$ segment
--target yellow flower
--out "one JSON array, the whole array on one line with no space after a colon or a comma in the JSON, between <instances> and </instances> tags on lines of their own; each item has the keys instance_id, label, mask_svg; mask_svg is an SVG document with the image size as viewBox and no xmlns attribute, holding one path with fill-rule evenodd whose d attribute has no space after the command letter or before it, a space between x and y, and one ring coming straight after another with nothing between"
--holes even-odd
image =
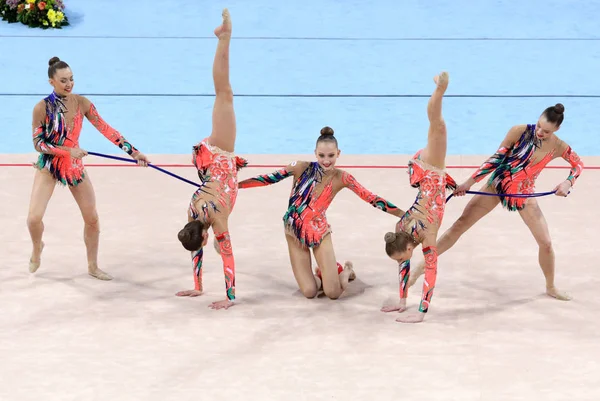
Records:
<instances>
[{"instance_id":1,"label":"yellow flower","mask_svg":"<svg viewBox=\"0 0 600 401\"><path fill-rule=\"evenodd\" d=\"M27 3L31 4L35 3L36 0L26 0Z\"/></svg>"},{"instance_id":2,"label":"yellow flower","mask_svg":"<svg viewBox=\"0 0 600 401\"><path fill-rule=\"evenodd\" d=\"M56 21L56 11L54 9L50 9L47 14L48 20L53 23Z\"/></svg>"},{"instance_id":3,"label":"yellow flower","mask_svg":"<svg viewBox=\"0 0 600 401\"><path fill-rule=\"evenodd\" d=\"M56 14L56 21L58 22L62 22L64 19L64 14L62 12L58 11Z\"/></svg>"},{"instance_id":4,"label":"yellow flower","mask_svg":"<svg viewBox=\"0 0 600 401\"><path fill-rule=\"evenodd\" d=\"M44 20L43 23L44 26L48 26L49 25L48 21Z\"/></svg>"}]
</instances>

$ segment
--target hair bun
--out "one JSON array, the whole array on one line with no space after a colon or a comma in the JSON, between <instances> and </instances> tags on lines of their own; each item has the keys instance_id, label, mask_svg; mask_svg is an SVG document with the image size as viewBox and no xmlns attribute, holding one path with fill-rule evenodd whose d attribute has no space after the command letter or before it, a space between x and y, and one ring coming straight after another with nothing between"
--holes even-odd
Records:
<instances>
[{"instance_id":1,"label":"hair bun","mask_svg":"<svg viewBox=\"0 0 600 401\"><path fill-rule=\"evenodd\" d=\"M332 136L334 135L334 131L331 127L327 126L326 126L321 129L320 134L322 136Z\"/></svg>"},{"instance_id":2,"label":"hair bun","mask_svg":"<svg viewBox=\"0 0 600 401\"><path fill-rule=\"evenodd\" d=\"M49 66L51 66L56 63L61 61L60 58L55 56L56 57L52 57L49 61Z\"/></svg>"},{"instance_id":3,"label":"hair bun","mask_svg":"<svg viewBox=\"0 0 600 401\"><path fill-rule=\"evenodd\" d=\"M387 232L384 237L384 239L386 243L390 243L394 242L397 238L397 237L396 233L392 232Z\"/></svg>"},{"instance_id":4,"label":"hair bun","mask_svg":"<svg viewBox=\"0 0 600 401\"><path fill-rule=\"evenodd\" d=\"M191 235L189 231L185 229L182 229L178 234L178 238L181 242L190 240Z\"/></svg>"},{"instance_id":5,"label":"hair bun","mask_svg":"<svg viewBox=\"0 0 600 401\"><path fill-rule=\"evenodd\" d=\"M565 109L564 105L560 103L557 103L554 107L554 112L557 114L563 114Z\"/></svg>"}]
</instances>

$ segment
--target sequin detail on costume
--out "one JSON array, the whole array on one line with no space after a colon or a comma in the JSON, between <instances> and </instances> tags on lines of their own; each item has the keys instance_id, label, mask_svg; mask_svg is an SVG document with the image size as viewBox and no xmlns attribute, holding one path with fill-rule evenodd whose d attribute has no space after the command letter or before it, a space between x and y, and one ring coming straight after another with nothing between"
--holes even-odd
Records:
<instances>
[{"instance_id":1,"label":"sequin detail on costume","mask_svg":"<svg viewBox=\"0 0 600 401\"><path fill-rule=\"evenodd\" d=\"M353 176L349 174L344 172L342 175L342 181L343 185L352 191L356 194L363 200L367 202L378 209L389 213L400 210L395 205L388 201L369 191L360 184L358 182Z\"/></svg>"},{"instance_id":2,"label":"sequin detail on costume","mask_svg":"<svg viewBox=\"0 0 600 401\"><path fill-rule=\"evenodd\" d=\"M109 124L105 122L99 114L94 104L91 104L88 114L91 124L104 136L111 142L116 145L128 154L131 155L139 151L135 147L120 134L116 129L112 128Z\"/></svg>"},{"instance_id":3,"label":"sequin detail on costume","mask_svg":"<svg viewBox=\"0 0 600 401\"><path fill-rule=\"evenodd\" d=\"M260 187L274 184L279 182L291 176L293 174L285 168L283 168L270 174L260 175L243 181L239 184L239 188L247 188Z\"/></svg>"},{"instance_id":4,"label":"sequin detail on costume","mask_svg":"<svg viewBox=\"0 0 600 401\"><path fill-rule=\"evenodd\" d=\"M421 302L420 304L419 311L423 313L427 313L433 294L437 276L437 270L438 254L436 245L423 248L423 254L425 258L425 269Z\"/></svg>"},{"instance_id":5,"label":"sequin detail on costume","mask_svg":"<svg viewBox=\"0 0 600 401\"><path fill-rule=\"evenodd\" d=\"M227 298L231 301L235 301L235 264L229 232L228 231L214 235L218 242L220 254L223 262L223 268L225 279L225 286Z\"/></svg>"},{"instance_id":6,"label":"sequin detail on costume","mask_svg":"<svg viewBox=\"0 0 600 401\"><path fill-rule=\"evenodd\" d=\"M573 186L583 170L584 166L582 161L576 152L572 150L572 149L569 145L561 157L568 162L571 166L571 168L567 180L571 181L572 186Z\"/></svg>"},{"instance_id":7,"label":"sequin detail on costume","mask_svg":"<svg viewBox=\"0 0 600 401\"><path fill-rule=\"evenodd\" d=\"M44 98L45 108L45 116L42 124L33 131L34 147L40 152L38 159L34 166L39 169L47 169L61 185L75 186L84 180L84 166L81 159L75 159L70 156L70 152L58 148L59 146L71 148L79 148L79 139L83 123L83 115L81 111L81 101L89 102L86 98L76 97L77 109L73 118L73 126L69 128L64 114L68 111L64 101L55 92ZM103 120L93 103L89 103L89 110L87 115L91 123L99 132L113 143L131 155L137 151L122 135Z\"/></svg>"},{"instance_id":8,"label":"sequin detail on costume","mask_svg":"<svg viewBox=\"0 0 600 401\"><path fill-rule=\"evenodd\" d=\"M399 297L402 299L407 297L408 292L408 288L407 284L410 277L410 259L409 259L399 264L399 270L398 274L399 282Z\"/></svg>"},{"instance_id":9,"label":"sequin detail on costume","mask_svg":"<svg viewBox=\"0 0 600 401\"><path fill-rule=\"evenodd\" d=\"M409 162L408 167L409 178L411 186L419 189L418 193L414 202L410 209L404 214L396 226L396 232L403 231L409 233L417 243L421 243L424 237L424 233L429 225L433 225L438 229L442 224L445 208L445 203L446 189L456 189L456 182L450 175L440 170L421 162L420 157L422 150L419 150Z\"/></svg>"},{"instance_id":10,"label":"sequin detail on costume","mask_svg":"<svg viewBox=\"0 0 600 401\"><path fill-rule=\"evenodd\" d=\"M193 156L192 161L198 172L198 176L202 183L201 187L198 189L192 198L193 204L204 193L209 194L214 199L209 202L210 207L217 212L219 207L228 208L230 213L233 209L237 198L238 187L237 176L238 171L248 164L247 160L229 153L209 144L207 138L197 145L193 147Z\"/></svg>"},{"instance_id":11,"label":"sequin detail on costume","mask_svg":"<svg viewBox=\"0 0 600 401\"><path fill-rule=\"evenodd\" d=\"M203 273L202 267L203 261L203 248L201 248L197 251L192 253L192 260L193 264L194 276L195 290L199 291L203 291L203 283L202 279Z\"/></svg>"},{"instance_id":12,"label":"sequin detail on costume","mask_svg":"<svg viewBox=\"0 0 600 401\"><path fill-rule=\"evenodd\" d=\"M285 225L304 246L311 247L320 244L324 236L330 229L324 214L332 198L332 187L331 182L325 186L320 196L324 200L318 203L318 198L314 199L314 190L317 184L323 181L323 170L317 162L312 162L302 173L293 187L289 200L288 207L283 219Z\"/></svg>"},{"instance_id":13,"label":"sequin detail on costume","mask_svg":"<svg viewBox=\"0 0 600 401\"><path fill-rule=\"evenodd\" d=\"M73 127L69 130L64 114L67 110L66 105L54 92L44 99L46 112L44 121L33 133L34 146L40 153L34 167L47 170L61 185L76 186L84 179L84 168L81 160L71 158L70 153L66 150L58 148L58 146L73 147L77 145L82 126L83 117L78 107L73 120Z\"/></svg>"}]
</instances>

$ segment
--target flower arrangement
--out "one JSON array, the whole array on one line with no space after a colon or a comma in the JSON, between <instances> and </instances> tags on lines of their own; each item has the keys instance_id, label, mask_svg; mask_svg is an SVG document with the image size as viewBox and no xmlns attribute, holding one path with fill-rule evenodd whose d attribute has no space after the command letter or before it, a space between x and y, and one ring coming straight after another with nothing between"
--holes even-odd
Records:
<instances>
[{"instance_id":1,"label":"flower arrangement","mask_svg":"<svg viewBox=\"0 0 600 401\"><path fill-rule=\"evenodd\" d=\"M0 14L3 20L12 23L20 22L30 27L46 29L51 28L55 28L59 29L70 24L64 12L64 5L63 0L0 0Z\"/></svg>"}]
</instances>

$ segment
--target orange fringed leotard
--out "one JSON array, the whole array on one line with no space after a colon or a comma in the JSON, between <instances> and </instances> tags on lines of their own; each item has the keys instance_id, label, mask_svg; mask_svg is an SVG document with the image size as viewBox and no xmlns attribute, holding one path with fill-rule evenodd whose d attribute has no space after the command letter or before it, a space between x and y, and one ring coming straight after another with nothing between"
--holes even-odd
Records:
<instances>
[{"instance_id":1,"label":"orange fringed leotard","mask_svg":"<svg viewBox=\"0 0 600 401\"><path fill-rule=\"evenodd\" d=\"M46 113L40 125L34 128L33 137L35 148L40 154L34 167L48 170L59 183L70 186L76 186L85 179L84 166L81 159L75 159L71 157L69 151L62 148L79 148L79 138L83 123L82 105L87 111L86 116L95 128L104 136L131 156L138 151L116 130L109 125L102 119L94 105L84 98L77 95L69 95L75 97L77 110L76 110L70 127L64 114L68 111L63 99L54 92L44 99Z\"/></svg>"}]
</instances>

